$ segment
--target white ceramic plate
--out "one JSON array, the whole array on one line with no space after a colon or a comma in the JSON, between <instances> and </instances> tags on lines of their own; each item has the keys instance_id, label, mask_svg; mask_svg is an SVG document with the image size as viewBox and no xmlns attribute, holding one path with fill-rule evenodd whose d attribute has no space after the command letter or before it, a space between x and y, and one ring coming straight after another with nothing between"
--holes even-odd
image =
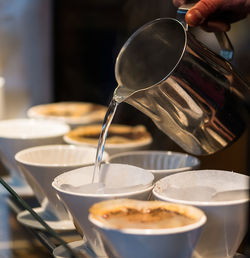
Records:
<instances>
[{"instance_id":1,"label":"white ceramic plate","mask_svg":"<svg viewBox=\"0 0 250 258\"><path fill-rule=\"evenodd\" d=\"M76 251L81 251L81 250L89 255L90 257L95 258L101 258L97 256L96 256L90 248L89 248L87 243L85 239L77 241L75 241L68 244L68 245L72 250L73 251L78 252ZM58 247L54 249L53 254L54 257L57 258L68 258L70 257L68 253L63 246L58 246ZM102 258L107 258L109 257L102 256Z\"/></svg>"},{"instance_id":2,"label":"white ceramic plate","mask_svg":"<svg viewBox=\"0 0 250 258\"><path fill-rule=\"evenodd\" d=\"M38 208L34 208L34 211L50 226L53 230L58 231L70 231L75 230L75 227L72 221L70 220L57 220L49 215L49 213L45 212L44 208L40 207L36 207ZM22 224L29 227L37 229L45 230L43 226L36 220L34 218L29 212L30 211L26 210L21 212L17 214L17 220Z\"/></svg>"}]
</instances>

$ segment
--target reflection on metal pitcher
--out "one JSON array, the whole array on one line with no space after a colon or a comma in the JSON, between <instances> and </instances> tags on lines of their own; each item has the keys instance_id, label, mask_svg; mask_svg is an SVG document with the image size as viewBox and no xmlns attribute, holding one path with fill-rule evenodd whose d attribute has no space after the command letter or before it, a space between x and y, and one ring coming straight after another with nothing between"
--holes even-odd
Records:
<instances>
[{"instance_id":1,"label":"reflection on metal pitcher","mask_svg":"<svg viewBox=\"0 0 250 258\"><path fill-rule=\"evenodd\" d=\"M214 153L228 146L236 140L243 132L246 124L243 113L244 108L250 99L250 87L233 69L230 63L225 59L214 53L198 41L178 20L169 18L155 20L143 26L130 37L121 50L116 62L116 78L119 85L114 92L114 99L119 102L124 101L132 105L150 117L158 127L187 152L197 155L205 155Z\"/></svg>"}]
</instances>

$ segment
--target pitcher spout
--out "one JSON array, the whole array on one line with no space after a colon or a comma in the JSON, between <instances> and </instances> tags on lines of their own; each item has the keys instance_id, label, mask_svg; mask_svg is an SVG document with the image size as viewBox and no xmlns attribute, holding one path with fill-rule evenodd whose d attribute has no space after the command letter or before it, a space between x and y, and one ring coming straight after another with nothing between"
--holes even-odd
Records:
<instances>
[{"instance_id":1,"label":"pitcher spout","mask_svg":"<svg viewBox=\"0 0 250 258\"><path fill-rule=\"evenodd\" d=\"M118 103L120 103L124 101L128 98L132 96L135 91L134 91L131 89L124 87L126 86L118 85L115 90L113 95L113 99Z\"/></svg>"}]
</instances>

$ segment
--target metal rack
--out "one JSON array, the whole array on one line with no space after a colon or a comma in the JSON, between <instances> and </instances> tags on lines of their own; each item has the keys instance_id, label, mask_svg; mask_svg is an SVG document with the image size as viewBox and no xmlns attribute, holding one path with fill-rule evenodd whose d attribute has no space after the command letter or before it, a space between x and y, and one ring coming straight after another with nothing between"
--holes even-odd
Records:
<instances>
[{"instance_id":1,"label":"metal rack","mask_svg":"<svg viewBox=\"0 0 250 258\"><path fill-rule=\"evenodd\" d=\"M31 228L27 226L23 226L30 234L34 235L49 252L52 256L54 250L57 246L61 245L67 250L69 254L68 258L82 257L87 258L91 258L91 253L84 250L75 252L76 251L72 250L65 240L62 239L69 238L78 234L76 231L73 231L68 233L64 233L60 234L56 232L33 210L32 206L38 205L34 197L27 200L25 200L16 193L0 176L0 182L6 189L10 194L7 201L9 206L12 211L16 214L24 210L28 210L33 217L43 226L44 230L37 229Z\"/></svg>"}]
</instances>

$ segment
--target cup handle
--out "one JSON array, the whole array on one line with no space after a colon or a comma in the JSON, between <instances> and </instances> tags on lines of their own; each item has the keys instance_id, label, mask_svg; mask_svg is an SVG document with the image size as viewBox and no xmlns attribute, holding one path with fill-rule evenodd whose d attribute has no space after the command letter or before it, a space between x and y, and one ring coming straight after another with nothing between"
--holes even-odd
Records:
<instances>
[{"instance_id":1,"label":"cup handle","mask_svg":"<svg viewBox=\"0 0 250 258\"><path fill-rule=\"evenodd\" d=\"M214 32L214 33L219 44L221 49L220 51L220 55L225 59L228 60L232 60L233 58L234 53L234 49L228 36L225 32ZM185 16L188 10L192 8L193 7L195 3L194 2L192 3L185 4L179 7L177 11L177 17L176 15L177 20L181 22L186 30L188 30L188 25L185 20Z\"/></svg>"}]
</instances>

